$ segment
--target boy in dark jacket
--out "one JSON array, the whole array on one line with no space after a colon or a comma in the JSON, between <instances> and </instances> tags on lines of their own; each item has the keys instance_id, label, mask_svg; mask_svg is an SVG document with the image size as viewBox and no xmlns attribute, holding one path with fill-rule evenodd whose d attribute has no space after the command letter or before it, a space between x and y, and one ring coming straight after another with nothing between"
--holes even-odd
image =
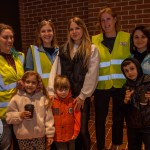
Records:
<instances>
[{"instance_id":1,"label":"boy in dark jacket","mask_svg":"<svg viewBox=\"0 0 150 150\"><path fill-rule=\"evenodd\" d=\"M142 141L143 142L145 146L145 150L150 150L150 75L143 74L143 72L141 66L137 60L133 58L127 58L122 62L121 67L122 71L125 76L127 80L124 87L126 89L124 101L125 105L125 111L127 128L128 144L128 149L131 150L141 150L142 145Z\"/></svg>"}]
</instances>

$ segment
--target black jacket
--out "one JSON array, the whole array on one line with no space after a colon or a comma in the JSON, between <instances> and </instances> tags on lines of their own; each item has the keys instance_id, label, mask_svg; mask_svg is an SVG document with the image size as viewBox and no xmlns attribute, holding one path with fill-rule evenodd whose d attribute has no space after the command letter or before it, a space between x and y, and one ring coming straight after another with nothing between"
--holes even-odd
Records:
<instances>
[{"instance_id":1,"label":"black jacket","mask_svg":"<svg viewBox=\"0 0 150 150\"><path fill-rule=\"evenodd\" d=\"M69 49L64 49L63 47L59 49L59 53L61 68L61 75L63 75L67 76L71 84L71 89L73 97L77 97L80 93L81 89L83 86L84 81L86 73L87 73L87 69L88 68L84 67L83 62L83 58L76 53L73 59L70 58Z\"/></svg>"}]
</instances>

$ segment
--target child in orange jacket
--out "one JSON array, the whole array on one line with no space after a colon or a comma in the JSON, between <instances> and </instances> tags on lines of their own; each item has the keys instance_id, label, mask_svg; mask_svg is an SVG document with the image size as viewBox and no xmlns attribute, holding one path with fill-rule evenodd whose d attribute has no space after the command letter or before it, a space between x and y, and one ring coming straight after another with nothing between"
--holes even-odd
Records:
<instances>
[{"instance_id":1,"label":"child in orange jacket","mask_svg":"<svg viewBox=\"0 0 150 150\"><path fill-rule=\"evenodd\" d=\"M80 119L81 115L80 111L74 111L74 100L72 97L70 89L70 84L68 79L64 76L56 76L54 85L55 93L55 98L52 103L52 110L54 118L55 132L54 141L58 150L60 149L63 150L75 150L75 140L79 133L80 129Z\"/></svg>"}]
</instances>

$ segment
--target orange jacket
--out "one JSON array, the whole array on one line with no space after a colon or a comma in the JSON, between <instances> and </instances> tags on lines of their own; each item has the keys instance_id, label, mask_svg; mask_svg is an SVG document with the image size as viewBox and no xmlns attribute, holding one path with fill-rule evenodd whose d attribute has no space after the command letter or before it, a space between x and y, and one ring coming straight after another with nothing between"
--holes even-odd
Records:
<instances>
[{"instance_id":1,"label":"orange jacket","mask_svg":"<svg viewBox=\"0 0 150 150\"><path fill-rule=\"evenodd\" d=\"M55 98L52 104L52 113L53 111L54 120L55 132L54 141L61 142L66 142L70 140L74 137L78 136L80 130L81 120L80 122L81 115L80 111L76 112L75 110L74 112L74 106L73 101L74 99L72 98L70 92L67 97L65 99L61 100L59 98Z\"/></svg>"}]
</instances>

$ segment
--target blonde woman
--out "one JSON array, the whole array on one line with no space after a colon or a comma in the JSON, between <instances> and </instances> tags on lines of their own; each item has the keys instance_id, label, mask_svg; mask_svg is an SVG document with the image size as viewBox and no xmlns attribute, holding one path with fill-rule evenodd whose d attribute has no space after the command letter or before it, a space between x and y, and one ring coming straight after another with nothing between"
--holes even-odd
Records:
<instances>
[{"instance_id":1,"label":"blonde woman","mask_svg":"<svg viewBox=\"0 0 150 150\"><path fill-rule=\"evenodd\" d=\"M86 150L90 150L90 137L88 129L88 123L90 112L90 97L93 93L96 87L97 83L98 76L99 60L99 55L98 51L95 46L91 44L90 38L85 24L82 19L78 18L79 17L74 17L69 20L68 27L68 31L67 42L60 48L59 53L53 65L49 79L48 91L50 96L50 100L54 98L54 79L56 75L57 74L62 75L66 75L68 78L71 84L71 88L72 94L75 99L74 101L75 105L75 109L76 111L81 110L81 129L78 137L76 141L76 149L79 150L83 149Z\"/></svg>"}]
</instances>

